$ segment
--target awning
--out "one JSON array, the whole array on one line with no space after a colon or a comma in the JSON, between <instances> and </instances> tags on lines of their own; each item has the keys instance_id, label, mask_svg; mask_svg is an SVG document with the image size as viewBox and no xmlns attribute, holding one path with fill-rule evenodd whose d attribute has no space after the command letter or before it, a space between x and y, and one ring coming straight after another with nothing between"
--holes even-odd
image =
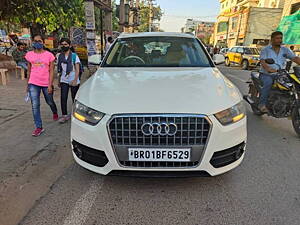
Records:
<instances>
[{"instance_id":1,"label":"awning","mask_svg":"<svg viewBox=\"0 0 300 225\"><path fill-rule=\"evenodd\" d=\"M284 36L284 44L293 45L300 45L300 9L299 11L292 15L284 17L281 21L277 29L277 30L282 32Z\"/></svg>"}]
</instances>

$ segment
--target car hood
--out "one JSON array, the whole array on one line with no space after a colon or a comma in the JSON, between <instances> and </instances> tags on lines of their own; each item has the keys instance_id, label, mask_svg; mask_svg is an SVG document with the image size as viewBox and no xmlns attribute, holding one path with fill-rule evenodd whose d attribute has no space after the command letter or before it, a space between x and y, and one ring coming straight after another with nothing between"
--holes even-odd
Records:
<instances>
[{"instance_id":1,"label":"car hood","mask_svg":"<svg viewBox=\"0 0 300 225\"><path fill-rule=\"evenodd\" d=\"M77 95L77 100L91 108L109 114L132 113L195 113L199 114L210 115L228 108L236 104L242 100L241 95L237 88L226 78L220 72L217 68L99 68L97 72L88 80L81 87Z\"/></svg>"}]
</instances>

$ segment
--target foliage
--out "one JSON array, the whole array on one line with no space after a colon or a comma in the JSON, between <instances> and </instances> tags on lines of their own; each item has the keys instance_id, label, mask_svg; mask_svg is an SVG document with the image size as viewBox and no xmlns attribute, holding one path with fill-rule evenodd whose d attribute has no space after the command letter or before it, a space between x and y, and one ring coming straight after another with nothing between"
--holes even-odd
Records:
<instances>
[{"instance_id":1,"label":"foliage","mask_svg":"<svg viewBox=\"0 0 300 225\"><path fill-rule=\"evenodd\" d=\"M113 11L112 16L112 30L114 31L118 31L119 29L119 20L117 16L117 13L116 0L113 0L112 3L112 7Z\"/></svg>"},{"instance_id":2,"label":"foliage","mask_svg":"<svg viewBox=\"0 0 300 225\"><path fill-rule=\"evenodd\" d=\"M139 29L139 32L145 32L149 31L149 24L151 12L150 14L150 8L148 4L147 4L145 0L141 2L140 7L140 22L141 24L138 29ZM163 14L161 9L160 6L153 6L153 21L160 21Z\"/></svg>"},{"instance_id":3,"label":"foliage","mask_svg":"<svg viewBox=\"0 0 300 225\"><path fill-rule=\"evenodd\" d=\"M51 0L47 1L43 0L4 0L5 2L4 7L1 8L0 13L0 19L9 23L15 24L19 24L25 27L35 28L40 29L40 33L48 33L59 30L63 31L67 31L71 26L82 26L84 23L84 0Z\"/></svg>"}]
</instances>

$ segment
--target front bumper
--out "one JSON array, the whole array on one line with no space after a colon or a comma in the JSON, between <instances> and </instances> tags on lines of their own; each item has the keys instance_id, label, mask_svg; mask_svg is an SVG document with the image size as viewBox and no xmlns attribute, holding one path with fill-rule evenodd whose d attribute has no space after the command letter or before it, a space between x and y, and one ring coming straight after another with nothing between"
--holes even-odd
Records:
<instances>
[{"instance_id":1,"label":"front bumper","mask_svg":"<svg viewBox=\"0 0 300 225\"><path fill-rule=\"evenodd\" d=\"M259 67L260 65L260 61L258 60L254 60L250 59L249 62L249 66L252 67Z\"/></svg>"},{"instance_id":2,"label":"front bumper","mask_svg":"<svg viewBox=\"0 0 300 225\"><path fill-rule=\"evenodd\" d=\"M197 174L201 175L206 174L213 176L224 173L238 166L243 161L247 137L246 118L234 124L227 126L222 126L217 119L213 116L208 117L213 124L208 142L201 157L200 163L195 166L183 168L141 168L125 167L121 165L113 149L107 128L107 124L110 119L110 116L106 115L97 126L91 126L81 122L72 117L71 136L73 155L76 162L85 168L94 172L105 175L111 174L115 174L119 175L130 172L138 176L138 172L146 171L164 176L165 173L170 174L174 172L179 172L178 175L185 173L188 175L190 173L192 177ZM90 148L89 154L87 155L88 159L82 157L82 151L76 151L76 146L74 143ZM93 154L97 153L97 150L101 156L97 162L93 162Z\"/></svg>"}]
</instances>

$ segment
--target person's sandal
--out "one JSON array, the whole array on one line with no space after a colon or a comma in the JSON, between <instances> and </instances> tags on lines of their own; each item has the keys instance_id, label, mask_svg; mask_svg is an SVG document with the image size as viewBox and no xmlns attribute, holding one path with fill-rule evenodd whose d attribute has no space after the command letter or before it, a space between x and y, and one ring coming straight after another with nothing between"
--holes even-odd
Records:
<instances>
[{"instance_id":1,"label":"person's sandal","mask_svg":"<svg viewBox=\"0 0 300 225\"><path fill-rule=\"evenodd\" d=\"M66 121L66 116L63 116L59 118L58 122L61 124L65 123Z\"/></svg>"},{"instance_id":2,"label":"person's sandal","mask_svg":"<svg viewBox=\"0 0 300 225\"><path fill-rule=\"evenodd\" d=\"M32 136L37 137L41 135L44 131L44 129L42 128L37 128L33 131Z\"/></svg>"}]
</instances>

